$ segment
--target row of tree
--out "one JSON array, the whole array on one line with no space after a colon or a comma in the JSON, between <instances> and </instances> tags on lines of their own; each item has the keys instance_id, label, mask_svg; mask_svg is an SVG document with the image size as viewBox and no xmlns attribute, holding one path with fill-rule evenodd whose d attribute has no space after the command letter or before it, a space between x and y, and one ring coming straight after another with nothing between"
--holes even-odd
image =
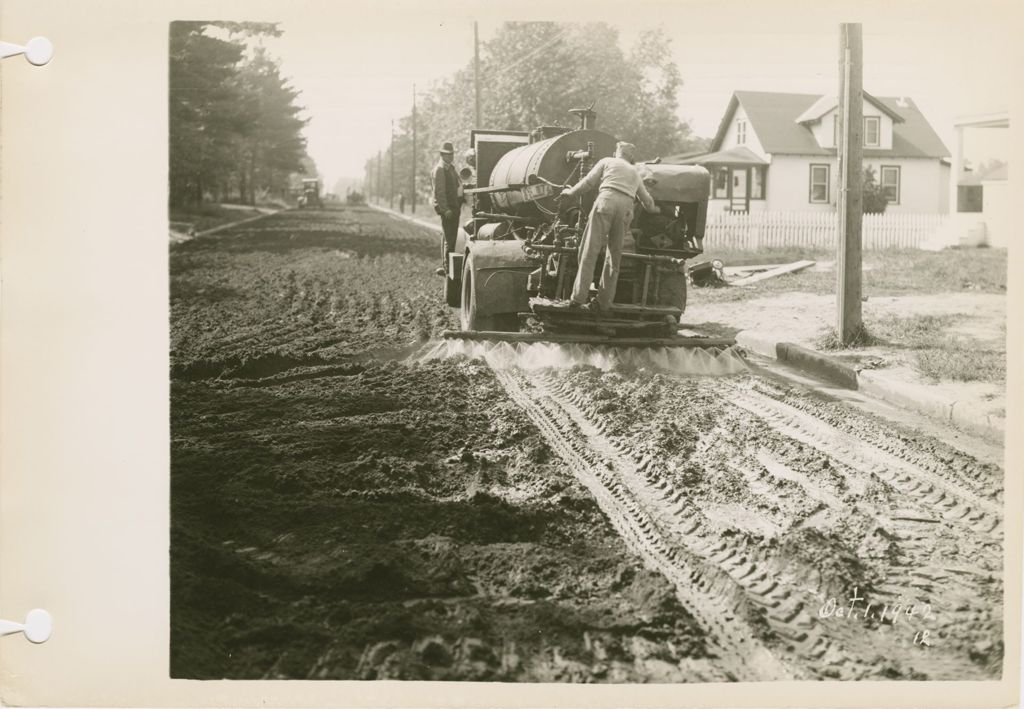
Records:
<instances>
[{"instance_id":1,"label":"row of tree","mask_svg":"<svg viewBox=\"0 0 1024 709\"><path fill-rule=\"evenodd\" d=\"M299 115L303 109L297 102L299 93L281 75L279 65L263 44L264 38L280 36L278 25L266 23L200 22L179 21L171 23L169 72L170 204L175 207L196 204L208 199L256 204L257 197L286 197L297 173L315 174L315 166L308 156L302 130L307 120Z\"/></svg>"},{"instance_id":2,"label":"row of tree","mask_svg":"<svg viewBox=\"0 0 1024 709\"><path fill-rule=\"evenodd\" d=\"M681 74L671 58L668 37L660 30L643 33L629 51L623 51L617 30L604 23L509 22L500 27L493 38L480 46L481 126L475 126L474 62L420 96L416 114L416 191L422 199L430 189L430 170L438 158L438 148L444 140L453 142L457 152L469 147L470 130L475 127L527 131L542 125L576 126L576 120L567 110L596 104L598 127L637 145L641 159L706 148L707 140L694 137L689 127L677 117L677 95L682 85ZM413 116L411 112L397 122L394 145L395 185L391 185L391 147L366 161L366 187L371 195L386 198L392 193L410 195L413 188L412 159Z\"/></svg>"}]
</instances>

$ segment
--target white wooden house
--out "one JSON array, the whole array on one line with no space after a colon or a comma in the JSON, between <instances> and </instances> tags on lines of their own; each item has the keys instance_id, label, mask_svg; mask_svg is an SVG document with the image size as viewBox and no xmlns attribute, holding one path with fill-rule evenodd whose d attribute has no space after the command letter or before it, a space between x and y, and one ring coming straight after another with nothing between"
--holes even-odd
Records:
<instances>
[{"instance_id":1,"label":"white wooden house","mask_svg":"<svg viewBox=\"0 0 1024 709\"><path fill-rule=\"evenodd\" d=\"M709 211L751 212L755 211L794 212L835 210L836 201L837 165L836 150L837 98L810 94L738 91L731 98L708 154L665 157L664 162L703 165L712 173L713 183ZM949 151L910 98L876 98L864 92L864 166L870 166L889 199L887 213L943 213L948 211Z\"/></svg>"}]
</instances>

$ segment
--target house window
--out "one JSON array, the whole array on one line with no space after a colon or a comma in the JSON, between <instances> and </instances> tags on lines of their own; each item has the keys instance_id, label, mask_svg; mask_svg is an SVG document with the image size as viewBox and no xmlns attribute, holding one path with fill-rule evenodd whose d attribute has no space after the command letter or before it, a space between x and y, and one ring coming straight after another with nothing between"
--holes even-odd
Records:
<instances>
[{"instance_id":1,"label":"house window","mask_svg":"<svg viewBox=\"0 0 1024 709\"><path fill-rule=\"evenodd\" d=\"M869 116L864 118L864 147L879 147L880 142L880 119L876 116Z\"/></svg>"},{"instance_id":2,"label":"house window","mask_svg":"<svg viewBox=\"0 0 1024 709\"><path fill-rule=\"evenodd\" d=\"M881 186L889 204L900 204L900 184L901 170L899 166L881 166Z\"/></svg>"},{"instance_id":3,"label":"house window","mask_svg":"<svg viewBox=\"0 0 1024 709\"><path fill-rule=\"evenodd\" d=\"M764 186L765 166L754 166L751 168L751 190L750 199L764 200Z\"/></svg>"},{"instance_id":4,"label":"house window","mask_svg":"<svg viewBox=\"0 0 1024 709\"><path fill-rule=\"evenodd\" d=\"M746 138L746 121L740 119L737 123L737 144L745 144Z\"/></svg>"},{"instance_id":5,"label":"house window","mask_svg":"<svg viewBox=\"0 0 1024 709\"><path fill-rule=\"evenodd\" d=\"M812 203L829 203L829 165L825 164L810 164L810 180L809 201Z\"/></svg>"},{"instance_id":6,"label":"house window","mask_svg":"<svg viewBox=\"0 0 1024 709\"><path fill-rule=\"evenodd\" d=\"M714 167L714 199L726 199L729 195L729 171L727 167Z\"/></svg>"}]
</instances>

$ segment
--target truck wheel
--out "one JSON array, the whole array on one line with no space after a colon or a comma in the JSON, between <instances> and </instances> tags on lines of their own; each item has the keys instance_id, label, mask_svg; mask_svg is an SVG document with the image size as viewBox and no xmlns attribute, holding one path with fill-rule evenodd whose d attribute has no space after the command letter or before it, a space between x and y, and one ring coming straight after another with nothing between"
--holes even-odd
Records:
<instances>
[{"instance_id":1,"label":"truck wheel","mask_svg":"<svg viewBox=\"0 0 1024 709\"><path fill-rule=\"evenodd\" d=\"M495 329L495 320L490 317L479 315L477 309L477 303L474 265L472 255L468 254L465 259L461 288L461 310L460 317L462 329L468 331L489 331Z\"/></svg>"}]
</instances>

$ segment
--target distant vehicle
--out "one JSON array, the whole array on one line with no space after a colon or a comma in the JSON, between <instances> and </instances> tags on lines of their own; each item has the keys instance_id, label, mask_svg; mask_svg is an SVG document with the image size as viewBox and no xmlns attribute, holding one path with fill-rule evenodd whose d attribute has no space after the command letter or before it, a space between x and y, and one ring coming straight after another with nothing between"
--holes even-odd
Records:
<instances>
[{"instance_id":1,"label":"distant vehicle","mask_svg":"<svg viewBox=\"0 0 1024 709\"><path fill-rule=\"evenodd\" d=\"M302 192L298 200L298 206L302 208L314 206L318 208L322 208L323 204L320 193L321 187L319 179L314 178L302 179Z\"/></svg>"},{"instance_id":2,"label":"distant vehicle","mask_svg":"<svg viewBox=\"0 0 1024 709\"><path fill-rule=\"evenodd\" d=\"M353 206L366 205L366 200L365 195L358 191L354 191L347 194L346 201L348 205Z\"/></svg>"}]
</instances>

